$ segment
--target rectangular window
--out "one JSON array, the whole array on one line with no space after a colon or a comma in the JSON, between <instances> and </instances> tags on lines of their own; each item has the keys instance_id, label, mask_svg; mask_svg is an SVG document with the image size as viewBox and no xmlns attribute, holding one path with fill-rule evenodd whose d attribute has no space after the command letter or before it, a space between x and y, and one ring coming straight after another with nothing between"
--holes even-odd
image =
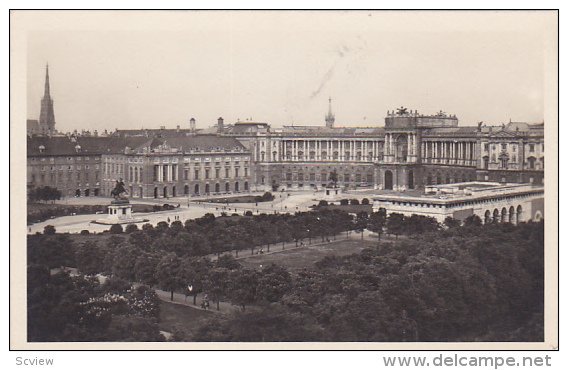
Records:
<instances>
[{"instance_id":1,"label":"rectangular window","mask_svg":"<svg viewBox=\"0 0 568 370\"><path fill-rule=\"evenodd\" d=\"M507 148L507 144L505 143L504 143L502 144L501 145L502 149L504 152Z\"/></svg>"},{"instance_id":2,"label":"rectangular window","mask_svg":"<svg viewBox=\"0 0 568 370\"><path fill-rule=\"evenodd\" d=\"M235 168L235 177L239 177L239 168Z\"/></svg>"},{"instance_id":3,"label":"rectangular window","mask_svg":"<svg viewBox=\"0 0 568 370\"><path fill-rule=\"evenodd\" d=\"M205 179L209 179L209 169L206 169L205 172Z\"/></svg>"},{"instance_id":4,"label":"rectangular window","mask_svg":"<svg viewBox=\"0 0 568 370\"><path fill-rule=\"evenodd\" d=\"M247 177L248 177L248 168L244 168L244 176Z\"/></svg>"},{"instance_id":5,"label":"rectangular window","mask_svg":"<svg viewBox=\"0 0 568 370\"><path fill-rule=\"evenodd\" d=\"M217 179L220 178L220 169L215 169L215 176Z\"/></svg>"},{"instance_id":6,"label":"rectangular window","mask_svg":"<svg viewBox=\"0 0 568 370\"><path fill-rule=\"evenodd\" d=\"M184 180L189 180L189 170L185 169L184 172Z\"/></svg>"},{"instance_id":7,"label":"rectangular window","mask_svg":"<svg viewBox=\"0 0 568 370\"><path fill-rule=\"evenodd\" d=\"M199 170L195 169L197 170L194 170L194 179L197 180L199 179Z\"/></svg>"},{"instance_id":8,"label":"rectangular window","mask_svg":"<svg viewBox=\"0 0 568 370\"><path fill-rule=\"evenodd\" d=\"M530 152L534 152L535 148L535 145L533 144L529 144L529 150Z\"/></svg>"},{"instance_id":9,"label":"rectangular window","mask_svg":"<svg viewBox=\"0 0 568 370\"><path fill-rule=\"evenodd\" d=\"M229 178L230 176L230 170L229 168L225 168L225 178Z\"/></svg>"}]
</instances>

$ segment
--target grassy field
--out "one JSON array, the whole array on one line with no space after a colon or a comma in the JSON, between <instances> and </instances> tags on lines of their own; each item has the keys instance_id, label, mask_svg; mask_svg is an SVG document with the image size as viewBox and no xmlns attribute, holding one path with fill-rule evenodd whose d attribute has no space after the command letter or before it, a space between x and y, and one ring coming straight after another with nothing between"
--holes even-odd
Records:
<instances>
[{"instance_id":1,"label":"grassy field","mask_svg":"<svg viewBox=\"0 0 568 370\"><path fill-rule=\"evenodd\" d=\"M291 272L296 272L306 268L310 268L316 262L327 256L335 255L340 256L357 253L366 248L377 246L377 240L368 238L361 240L358 234L352 234L350 239L343 239L320 245L310 245L305 241L306 246L271 254L256 255L239 259L239 263L248 268L259 268L260 265L267 265L273 263L286 267ZM271 251L275 251L280 249L280 245L271 246Z\"/></svg>"},{"instance_id":2,"label":"grassy field","mask_svg":"<svg viewBox=\"0 0 568 370\"><path fill-rule=\"evenodd\" d=\"M160 330L171 332L177 327L190 334L196 330L201 321L214 315L215 313L208 311L188 307L184 305L171 303L162 301L160 307L160 320L159 324Z\"/></svg>"}]
</instances>

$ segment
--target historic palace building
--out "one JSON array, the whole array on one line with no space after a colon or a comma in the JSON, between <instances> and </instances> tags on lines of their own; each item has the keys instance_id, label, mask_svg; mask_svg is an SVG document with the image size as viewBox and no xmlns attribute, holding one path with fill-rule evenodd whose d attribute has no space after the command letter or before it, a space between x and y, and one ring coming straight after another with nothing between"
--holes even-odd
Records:
<instances>
[{"instance_id":1,"label":"historic palace building","mask_svg":"<svg viewBox=\"0 0 568 370\"><path fill-rule=\"evenodd\" d=\"M208 194L222 194L254 190L315 189L329 186L331 173L342 188L367 188L401 191L435 185L477 181L542 184L544 180L544 123L534 124L511 122L497 126L479 124L472 126L458 126L458 117L441 112L425 115L403 107L387 112L383 126L365 127L336 127L330 99L324 126L285 126L275 129L267 123L247 121L226 125L221 117L209 128L197 130L195 118L190 118L188 127L129 130L117 130L108 136L88 133L60 135L55 129L53 102L50 94L49 73L46 65L45 87L39 122L28 119L28 187L51 186L59 188L65 196L108 196L117 179L123 178L132 197L163 198Z\"/></svg>"},{"instance_id":2,"label":"historic palace building","mask_svg":"<svg viewBox=\"0 0 568 370\"><path fill-rule=\"evenodd\" d=\"M337 174L339 184L347 188L372 187L379 189L403 191L433 184L443 184L470 181L489 181L542 184L544 173L544 124L510 123L499 126L482 125L458 127L458 117L441 112L431 115L423 115L405 108L400 108L387 114L384 127L334 127L334 118L330 111L326 117L325 126L288 126L272 130L267 123L238 122L226 130L225 135L235 136L250 150L255 164L254 181L257 186L268 188L297 188L304 189L324 187L329 184L329 173Z\"/></svg>"}]
</instances>

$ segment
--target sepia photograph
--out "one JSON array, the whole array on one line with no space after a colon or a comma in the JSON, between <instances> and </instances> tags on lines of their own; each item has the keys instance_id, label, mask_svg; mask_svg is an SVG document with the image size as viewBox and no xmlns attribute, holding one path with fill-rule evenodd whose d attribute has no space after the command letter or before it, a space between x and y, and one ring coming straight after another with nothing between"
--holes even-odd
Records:
<instances>
[{"instance_id":1,"label":"sepia photograph","mask_svg":"<svg viewBox=\"0 0 568 370\"><path fill-rule=\"evenodd\" d=\"M96 343L112 348L180 349L289 348L346 349L419 348L551 349L558 345L558 11L347 10L343 11L262 10L160 11L14 10L10 12L10 144L11 150L10 347L14 349L92 349Z\"/></svg>"}]
</instances>

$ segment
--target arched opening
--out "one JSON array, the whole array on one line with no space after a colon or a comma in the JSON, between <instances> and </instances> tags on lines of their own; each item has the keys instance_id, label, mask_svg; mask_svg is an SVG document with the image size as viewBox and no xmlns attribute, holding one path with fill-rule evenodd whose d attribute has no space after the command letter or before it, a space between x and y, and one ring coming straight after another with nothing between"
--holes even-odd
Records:
<instances>
[{"instance_id":1,"label":"arched opening","mask_svg":"<svg viewBox=\"0 0 568 370\"><path fill-rule=\"evenodd\" d=\"M446 183L447 184L451 183L450 177L448 176L446 176L445 184Z\"/></svg>"},{"instance_id":2,"label":"arched opening","mask_svg":"<svg viewBox=\"0 0 568 370\"><path fill-rule=\"evenodd\" d=\"M408 148L408 140L407 135L403 134L399 135L396 141L395 156L396 154L395 161L398 162L407 162Z\"/></svg>"},{"instance_id":3,"label":"arched opening","mask_svg":"<svg viewBox=\"0 0 568 370\"><path fill-rule=\"evenodd\" d=\"M438 173L436 177L436 185L442 184L442 178L439 173Z\"/></svg>"},{"instance_id":4,"label":"arched opening","mask_svg":"<svg viewBox=\"0 0 568 370\"><path fill-rule=\"evenodd\" d=\"M84 194L85 198L86 197L90 196L90 189L85 189Z\"/></svg>"},{"instance_id":5,"label":"arched opening","mask_svg":"<svg viewBox=\"0 0 568 370\"><path fill-rule=\"evenodd\" d=\"M493 212L493 221L494 223L498 223L500 220L499 214L499 210L497 209L496 208Z\"/></svg>"},{"instance_id":6,"label":"arched opening","mask_svg":"<svg viewBox=\"0 0 568 370\"><path fill-rule=\"evenodd\" d=\"M484 224L488 224L491 223L491 213L488 209L485 213L484 218Z\"/></svg>"},{"instance_id":7,"label":"arched opening","mask_svg":"<svg viewBox=\"0 0 568 370\"><path fill-rule=\"evenodd\" d=\"M184 187L184 195L188 195L189 193L189 187L190 186L186 185Z\"/></svg>"},{"instance_id":8,"label":"arched opening","mask_svg":"<svg viewBox=\"0 0 568 370\"><path fill-rule=\"evenodd\" d=\"M248 182L245 182L244 185L244 190L247 191L249 190L249 187Z\"/></svg>"},{"instance_id":9,"label":"arched opening","mask_svg":"<svg viewBox=\"0 0 568 370\"><path fill-rule=\"evenodd\" d=\"M537 211L535 214L534 218L535 222L539 222L543 219L541 211Z\"/></svg>"},{"instance_id":10,"label":"arched opening","mask_svg":"<svg viewBox=\"0 0 568 370\"><path fill-rule=\"evenodd\" d=\"M168 193L167 186L163 188L163 197L166 198L168 197Z\"/></svg>"},{"instance_id":11,"label":"arched opening","mask_svg":"<svg viewBox=\"0 0 568 370\"><path fill-rule=\"evenodd\" d=\"M429 175L427 177L427 185L432 185L432 177L433 176Z\"/></svg>"},{"instance_id":12,"label":"arched opening","mask_svg":"<svg viewBox=\"0 0 568 370\"><path fill-rule=\"evenodd\" d=\"M139 188L139 197L142 198L143 198L143 188L141 185Z\"/></svg>"},{"instance_id":13,"label":"arched opening","mask_svg":"<svg viewBox=\"0 0 568 370\"><path fill-rule=\"evenodd\" d=\"M238 192L239 190L239 182L235 182L234 188L235 192Z\"/></svg>"},{"instance_id":14,"label":"arched opening","mask_svg":"<svg viewBox=\"0 0 568 370\"><path fill-rule=\"evenodd\" d=\"M205 186L205 194L209 194L210 192L210 186L211 185L207 184Z\"/></svg>"},{"instance_id":15,"label":"arched opening","mask_svg":"<svg viewBox=\"0 0 568 370\"><path fill-rule=\"evenodd\" d=\"M517 208L517 223L522 222L524 217L523 214L522 207L520 204Z\"/></svg>"},{"instance_id":16,"label":"arched opening","mask_svg":"<svg viewBox=\"0 0 568 370\"><path fill-rule=\"evenodd\" d=\"M512 205L509 209L509 223L514 224L516 224L515 209Z\"/></svg>"},{"instance_id":17,"label":"arched opening","mask_svg":"<svg viewBox=\"0 0 568 370\"><path fill-rule=\"evenodd\" d=\"M218 193L220 192L220 185L221 184L217 183L215 185L215 192Z\"/></svg>"},{"instance_id":18,"label":"arched opening","mask_svg":"<svg viewBox=\"0 0 568 370\"><path fill-rule=\"evenodd\" d=\"M199 184L195 184L194 189L194 194L198 194L200 193Z\"/></svg>"},{"instance_id":19,"label":"arched opening","mask_svg":"<svg viewBox=\"0 0 568 370\"><path fill-rule=\"evenodd\" d=\"M173 186L172 189L172 196L175 197L177 196L176 187L177 186Z\"/></svg>"},{"instance_id":20,"label":"arched opening","mask_svg":"<svg viewBox=\"0 0 568 370\"><path fill-rule=\"evenodd\" d=\"M387 190L392 190L393 188L393 175L391 171L390 170L386 170L384 176L384 189Z\"/></svg>"},{"instance_id":21,"label":"arched opening","mask_svg":"<svg viewBox=\"0 0 568 370\"><path fill-rule=\"evenodd\" d=\"M408 188L410 189L414 189L414 177L413 170L410 170L408 173Z\"/></svg>"},{"instance_id":22,"label":"arched opening","mask_svg":"<svg viewBox=\"0 0 568 370\"><path fill-rule=\"evenodd\" d=\"M230 183L227 182L225 185L225 192L228 192L226 193L230 192Z\"/></svg>"},{"instance_id":23,"label":"arched opening","mask_svg":"<svg viewBox=\"0 0 568 370\"><path fill-rule=\"evenodd\" d=\"M95 188L94 191L94 196L99 196L99 192L100 192L99 188Z\"/></svg>"},{"instance_id":24,"label":"arched opening","mask_svg":"<svg viewBox=\"0 0 568 370\"><path fill-rule=\"evenodd\" d=\"M158 198L158 189L156 186L154 189L154 198Z\"/></svg>"},{"instance_id":25,"label":"arched opening","mask_svg":"<svg viewBox=\"0 0 568 370\"><path fill-rule=\"evenodd\" d=\"M76 189L75 194L76 197L80 197L81 195L81 191L80 189Z\"/></svg>"},{"instance_id":26,"label":"arched opening","mask_svg":"<svg viewBox=\"0 0 568 370\"><path fill-rule=\"evenodd\" d=\"M504 223L508 222L507 211L506 207L502 208L501 213L501 222Z\"/></svg>"}]
</instances>

